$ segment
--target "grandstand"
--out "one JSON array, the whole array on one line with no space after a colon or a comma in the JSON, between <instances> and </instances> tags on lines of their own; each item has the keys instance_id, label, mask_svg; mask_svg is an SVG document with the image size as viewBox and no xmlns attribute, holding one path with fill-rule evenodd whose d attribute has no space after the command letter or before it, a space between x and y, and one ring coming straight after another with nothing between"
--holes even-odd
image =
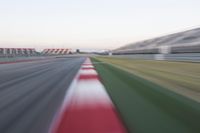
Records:
<instances>
[{"instance_id":1,"label":"grandstand","mask_svg":"<svg viewBox=\"0 0 200 133\"><path fill-rule=\"evenodd\" d=\"M142 41L134 43L127 45L124 46L112 51L114 55L115 54L146 54L169 53L200 53L200 28L195 28L197 29L194 29L178 33L168 35L161 37L156 38Z\"/></svg>"},{"instance_id":2,"label":"grandstand","mask_svg":"<svg viewBox=\"0 0 200 133\"><path fill-rule=\"evenodd\" d=\"M37 55L37 53L35 49L33 48L0 48L0 57L5 57L20 56L32 56Z\"/></svg>"},{"instance_id":3,"label":"grandstand","mask_svg":"<svg viewBox=\"0 0 200 133\"><path fill-rule=\"evenodd\" d=\"M42 51L42 55L66 55L71 53L71 50L69 49L45 49Z\"/></svg>"}]
</instances>

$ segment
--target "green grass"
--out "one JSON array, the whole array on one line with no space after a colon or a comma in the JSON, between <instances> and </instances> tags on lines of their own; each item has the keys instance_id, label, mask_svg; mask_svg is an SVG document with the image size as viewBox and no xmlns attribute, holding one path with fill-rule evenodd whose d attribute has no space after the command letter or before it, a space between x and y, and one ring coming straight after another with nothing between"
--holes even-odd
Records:
<instances>
[{"instance_id":1,"label":"green grass","mask_svg":"<svg viewBox=\"0 0 200 133\"><path fill-rule=\"evenodd\" d=\"M139 60L119 58L98 57L97 59L101 60L101 61L109 63L114 65L136 75L151 81L155 83L165 87L180 94L188 97L192 99L200 102L200 63L179 62L156 61L150 60Z\"/></svg>"},{"instance_id":2,"label":"green grass","mask_svg":"<svg viewBox=\"0 0 200 133\"><path fill-rule=\"evenodd\" d=\"M200 128L199 124L200 122L200 104L183 96L177 94L165 88L132 74L108 64L102 63L96 63L95 66L107 91L111 97L117 109L129 132L134 133L200 133ZM93 58L92 61L95 62L101 62Z\"/></svg>"}]
</instances>

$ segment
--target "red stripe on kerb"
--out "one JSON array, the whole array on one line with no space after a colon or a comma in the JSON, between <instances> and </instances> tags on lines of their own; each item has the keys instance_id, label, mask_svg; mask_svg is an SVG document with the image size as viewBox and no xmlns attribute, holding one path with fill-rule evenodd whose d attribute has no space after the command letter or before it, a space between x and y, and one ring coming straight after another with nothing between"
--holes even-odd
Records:
<instances>
[{"instance_id":1,"label":"red stripe on kerb","mask_svg":"<svg viewBox=\"0 0 200 133\"><path fill-rule=\"evenodd\" d=\"M93 80L91 79L95 80L99 80L99 76L97 75L91 74L87 74L89 75L81 75L79 76L79 80Z\"/></svg>"},{"instance_id":2,"label":"red stripe on kerb","mask_svg":"<svg viewBox=\"0 0 200 133\"><path fill-rule=\"evenodd\" d=\"M82 108L78 107L77 108L75 104L74 106L73 104L65 111L60 123L55 133L126 133L126 129L123 126L115 110L114 110L112 106L99 106L91 107L86 105L86 106Z\"/></svg>"},{"instance_id":3,"label":"red stripe on kerb","mask_svg":"<svg viewBox=\"0 0 200 133\"><path fill-rule=\"evenodd\" d=\"M90 67L86 68L88 67L84 67L80 69L83 70L96 70L93 68L88 68Z\"/></svg>"}]
</instances>

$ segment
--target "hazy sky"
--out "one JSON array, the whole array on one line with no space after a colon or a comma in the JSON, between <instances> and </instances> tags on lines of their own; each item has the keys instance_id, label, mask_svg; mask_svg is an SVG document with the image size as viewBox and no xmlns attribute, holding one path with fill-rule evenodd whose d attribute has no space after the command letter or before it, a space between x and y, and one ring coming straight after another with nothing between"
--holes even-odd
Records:
<instances>
[{"instance_id":1,"label":"hazy sky","mask_svg":"<svg viewBox=\"0 0 200 133\"><path fill-rule=\"evenodd\" d=\"M38 48L53 47L82 48L101 49L109 49L116 48L125 44L153 37L197 27L200 26L200 0L31 0L0 0L0 47L34 47Z\"/></svg>"}]
</instances>

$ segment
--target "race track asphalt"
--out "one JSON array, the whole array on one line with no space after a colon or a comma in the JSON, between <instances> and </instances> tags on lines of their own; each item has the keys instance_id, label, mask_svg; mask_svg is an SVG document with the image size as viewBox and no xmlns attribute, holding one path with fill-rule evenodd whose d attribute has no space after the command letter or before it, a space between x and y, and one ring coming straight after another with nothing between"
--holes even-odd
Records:
<instances>
[{"instance_id":1,"label":"race track asphalt","mask_svg":"<svg viewBox=\"0 0 200 133\"><path fill-rule=\"evenodd\" d=\"M0 67L0 133L47 133L49 129L53 119L56 113L61 105L66 92L71 82L79 69L85 58L79 57L73 57L69 58L58 58L47 60L20 63L8 64L1 64Z\"/></svg>"}]
</instances>

